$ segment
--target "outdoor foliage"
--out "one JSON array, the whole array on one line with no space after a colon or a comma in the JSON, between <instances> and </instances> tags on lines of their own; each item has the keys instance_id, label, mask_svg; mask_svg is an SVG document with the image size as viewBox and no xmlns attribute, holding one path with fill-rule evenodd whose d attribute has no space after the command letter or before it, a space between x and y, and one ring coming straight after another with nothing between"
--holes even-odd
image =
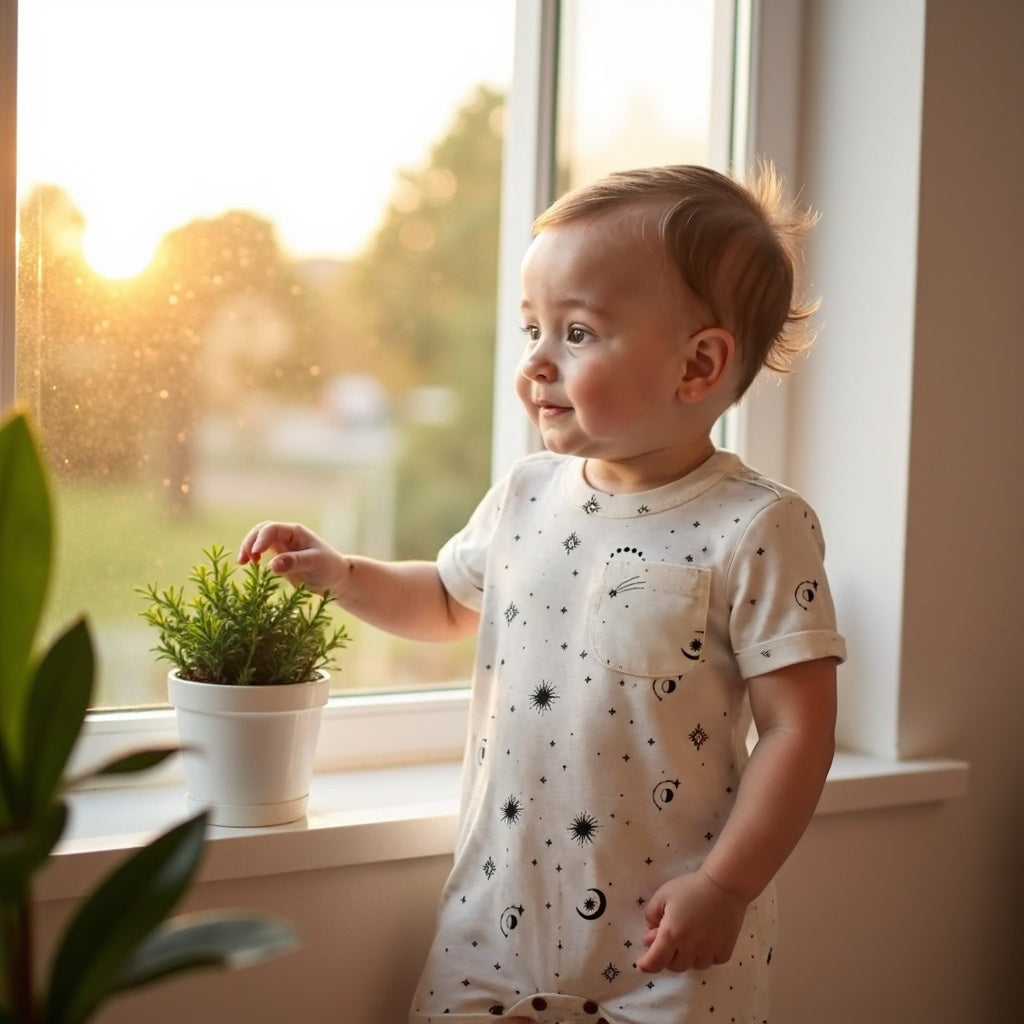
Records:
<instances>
[{"instance_id":1,"label":"outdoor foliage","mask_svg":"<svg viewBox=\"0 0 1024 1024\"><path fill-rule=\"evenodd\" d=\"M146 750L125 754L73 780L68 778L68 761L86 716L94 681L93 645L85 619L74 622L40 655L34 647L50 574L52 554L52 520L48 480L26 417L17 414L0 425L0 680L0 1024L82 1024L112 995L200 966L240 966L291 948L296 940L290 928L269 919L243 914L208 914L166 918L194 881L203 852L205 813L187 819L129 857L81 901L60 939L47 971L37 966L33 923L32 882L63 834L68 818L67 789L94 776L140 771L161 763L174 749Z\"/></svg>"},{"instance_id":2,"label":"outdoor foliage","mask_svg":"<svg viewBox=\"0 0 1024 1024\"><path fill-rule=\"evenodd\" d=\"M197 592L187 600L183 589L172 586L160 592L153 583L137 591L151 602L142 615L158 632L157 658L171 662L183 678L194 681L235 685L275 685L301 683L314 679L319 670L334 666L330 654L350 642L344 625L334 625L327 610L333 599L328 593L318 597L305 585L286 587L281 578L260 563L249 563L242 572L242 584L234 578L239 567L229 562L224 547L217 546L204 550L208 563L195 566L189 577Z\"/></svg>"}]
</instances>

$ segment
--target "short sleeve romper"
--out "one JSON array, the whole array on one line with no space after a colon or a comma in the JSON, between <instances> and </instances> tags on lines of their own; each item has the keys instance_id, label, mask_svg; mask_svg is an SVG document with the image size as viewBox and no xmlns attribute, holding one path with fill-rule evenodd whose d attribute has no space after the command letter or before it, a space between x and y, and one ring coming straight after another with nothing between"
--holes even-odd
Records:
<instances>
[{"instance_id":1,"label":"short sleeve romper","mask_svg":"<svg viewBox=\"0 0 1024 1024\"><path fill-rule=\"evenodd\" d=\"M481 613L454 865L441 897L438 927L412 1006L410 1024L475 1024L515 1015L546 1024L680 1024L697 1021L755 1023L768 1020L767 993L774 929L774 898L771 886L750 906L731 962L708 970L645 975L634 966L644 951L644 905L664 882L699 866L729 816L745 764L750 717L745 680L798 662L845 655L823 566L824 542L815 514L799 496L751 471L732 453L719 451L687 477L652 491L610 495L588 487L580 459L546 453L526 457L487 495L465 528L445 545L437 559L443 581L455 599Z\"/></svg>"}]
</instances>

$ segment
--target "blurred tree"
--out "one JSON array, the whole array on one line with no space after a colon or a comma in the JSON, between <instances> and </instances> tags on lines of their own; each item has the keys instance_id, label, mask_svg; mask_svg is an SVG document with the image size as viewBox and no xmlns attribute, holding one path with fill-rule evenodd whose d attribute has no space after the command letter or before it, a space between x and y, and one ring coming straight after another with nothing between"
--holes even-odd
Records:
<instances>
[{"instance_id":1,"label":"blurred tree","mask_svg":"<svg viewBox=\"0 0 1024 1024\"><path fill-rule=\"evenodd\" d=\"M248 212L231 211L215 219L194 221L164 236L150 271L141 280L142 302L147 314L136 321L146 333L145 345L151 356L155 426L162 478L167 482L172 505L178 511L188 510L197 426L201 417L213 408L238 417L253 394L264 391L310 397L310 377L304 355L308 347L296 336L310 320L305 310L305 294L292 265L283 258L272 223Z\"/></svg>"},{"instance_id":2,"label":"blurred tree","mask_svg":"<svg viewBox=\"0 0 1024 1024\"><path fill-rule=\"evenodd\" d=\"M113 282L92 271L82 254L83 217L64 191L50 184L35 188L21 207L18 273L18 395L36 414L42 441L57 476L71 479L146 476L162 480L175 510L187 509L195 429L202 412L262 389L309 398L313 384L307 359L311 321L303 288L279 248L271 223L253 214L235 211L211 220L195 220L164 237L150 267L136 278Z\"/></svg>"},{"instance_id":3,"label":"blurred tree","mask_svg":"<svg viewBox=\"0 0 1024 1024\"><path fill-rule=\"evenodd\" d=\"M386 216L367 252L351 267L343 285L350 322L364 332L356 351L377 354L376 372L395 395L406 416L406 442L399 467L396 552L399 557L428 557L462 524L487 487L489 477L501 168L503 96L481 85L457 112L450 131L434 148L424 168L402 173Z\"/></svg>"},{"instance_id":4,"label":"blurred tree","mask_svg":"<svg viewBox=\"0 0 1024 1024\"><path fill-rule=\"evenodd\" d=\"M124 419L129 413L125 397L133 387L120 338L123 322L116 314L119 303L119 286L96 275L82 257L83 216L67 194L55 185L41 185L32 190L20 208L17 299L18 333L18 395L32 407L50 461L57 476L76 478L121 475L130 471L137 453Z\"/></svg>"}]
</instances>

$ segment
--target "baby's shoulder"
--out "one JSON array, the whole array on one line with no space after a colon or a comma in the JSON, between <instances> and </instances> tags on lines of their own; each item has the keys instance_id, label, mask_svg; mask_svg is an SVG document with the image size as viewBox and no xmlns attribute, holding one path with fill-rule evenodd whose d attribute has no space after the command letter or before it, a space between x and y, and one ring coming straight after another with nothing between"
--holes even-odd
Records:
<instances>
[{"instance_id":1,"label":"baby's shoulder","mask_svg":"<svg viewBox=\"0 0 1024 1024\"><path fill-rule=\"evenodd\" d=\"M775 516L802 518L814 515L813 509L802 495L792 488L745 464L738 456L728 452L728 458L723 460L721 474L714 489L714 497L725 515L738 516L750 521L770 510Z\"/></svg>"}]
</instances>

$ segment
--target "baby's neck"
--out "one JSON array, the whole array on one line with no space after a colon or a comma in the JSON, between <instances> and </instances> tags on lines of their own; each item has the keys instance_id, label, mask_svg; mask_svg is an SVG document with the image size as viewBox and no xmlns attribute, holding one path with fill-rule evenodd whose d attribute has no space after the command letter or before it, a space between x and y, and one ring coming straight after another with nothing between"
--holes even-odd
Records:
<instances>
[{"instance_id":1,"label":"baby's neck","mask_svg":"<svg viewBox=\"0 0 1024 1024\"><path fill-rule=\"evenodd\" d=\"M711 457L716 450L713 443L708 440L688 452L670 460L664 460L653 455L650 459L636 458L625 461L585 459L583 469L583 476L589 486L604 493L632 493L652 490L679 480L691 473Z\"/></svg>"}]
</instances>

